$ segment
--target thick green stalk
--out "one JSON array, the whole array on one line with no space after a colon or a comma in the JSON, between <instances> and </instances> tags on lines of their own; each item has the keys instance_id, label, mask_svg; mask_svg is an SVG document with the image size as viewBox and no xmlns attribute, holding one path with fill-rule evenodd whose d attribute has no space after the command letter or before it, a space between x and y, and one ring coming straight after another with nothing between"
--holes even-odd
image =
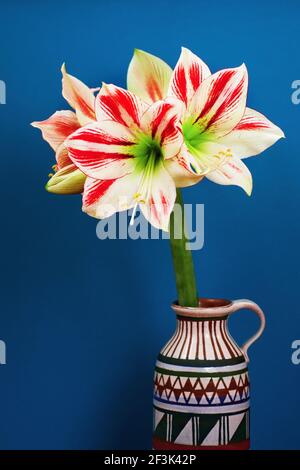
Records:
<instances>
[{"instance_id":1,"label":"thick green stalk","mask_svg":"<svg viewBox=\"0 0 300 470\"><path fill-rule=\"evenodd\" d=\"M195 274L192 256L192 252L186 248L186 244L188 241L185 234L185 221L183 200L180 189L177 190L176 204L181 206L182 213L182 217L176 217L174 211L171 215L170 222L170 239L171 249L175 274L179 305L193 307L198 306L198 299ZM178 234L182 234L179 239Z\"/></svg>"}]
</instances>

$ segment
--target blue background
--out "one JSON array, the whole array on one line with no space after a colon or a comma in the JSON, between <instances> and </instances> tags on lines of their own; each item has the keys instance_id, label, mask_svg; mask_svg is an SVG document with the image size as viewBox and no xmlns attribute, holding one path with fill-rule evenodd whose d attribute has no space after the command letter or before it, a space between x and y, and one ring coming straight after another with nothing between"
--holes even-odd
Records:
<instances>
[{"instance_id":1,"label":"blue background","mask_svg":"<svg viewBox=\"0 0 300 470\"><path fill-rule=\"evenodd\" d=\"M205 204L205 247L194 254L201 296L236 298L247 297L260 304L267 316L267 328L262 339L251 349L252 411L252 447L256 449L300 448L299 409L300 366L291 363L291 342L300 338L299 293L299 170L299 130L300 108L291 103L291 82L300 78L299 51L300 4L296 0L247 2L175 1L86 1L45 2L1 1L0 56L0 78L7 84L7 105L0 105L1 193L1 301L0 338L7 343L7 364L0 367L0 448L6 449L134 449L150 447L152 420L152 375L156 354L173 332L175 321L169 305L176 296L168 241L100 241L96 236L96 221L82 213L80 196L62 197L49 194L43 189L55 155L29 122L46 118L56 110L67 108L61 94L60 66L65 60L70 72L91 86L98 86L102 80L124 86L128 63L135 47L154 53L174 66L182 45L190 48L207 62L213 71L246 62L250 78L248 105L265 114L285 131L286 137L260 156L246 160L254 178L253 196L249 199L238 187L223 187L206 182L184 191L185 202ZM231 320L231 332L240 342L250 336L259 324L252 313L242 312Z\"/></svg>"}]
</instances>

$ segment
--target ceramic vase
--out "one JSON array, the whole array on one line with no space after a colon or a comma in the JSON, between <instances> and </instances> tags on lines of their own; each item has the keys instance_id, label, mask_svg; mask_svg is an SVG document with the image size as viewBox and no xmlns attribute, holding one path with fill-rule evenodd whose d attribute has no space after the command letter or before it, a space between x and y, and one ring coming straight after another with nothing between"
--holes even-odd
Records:
<instances>
[{"instance_id":1,"label":"ceramic vase","mask_svg":"<svg viewBox=\"0 0 300 470\"><path fill-rule=\"evenodd\" d=\"M244 450L250 447L249 431L250 415L250 387L248 371L248 358L247 351L250 345L259 338L265 328L265 317L259 306L250 300L241 300L229 301L221 299L199 299L199 307L182 307L176 304L171 305L177 316L177 326L174 334L160 352L156 364L154 382L154 419L153 448L157 450ZM238 346L229 333L227 324L229 316L241 309L250 309L258 315L260 320L260 329L242 347Z\"/></svg>"}]
</instances>

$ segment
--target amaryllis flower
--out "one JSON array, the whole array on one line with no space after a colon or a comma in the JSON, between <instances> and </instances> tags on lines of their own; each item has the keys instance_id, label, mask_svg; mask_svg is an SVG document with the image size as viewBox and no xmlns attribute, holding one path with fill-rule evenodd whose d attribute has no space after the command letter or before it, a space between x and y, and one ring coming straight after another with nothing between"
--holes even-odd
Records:
<instances>
[{"instance_id":1,"label":"amaryllis flower","mask_svg":"<svg viewBox=\"0 0 300 470\"><path fill-rule=\"evenodd\" d=\"M151 55L141 51L135 52L128 71L128 88L150 102L157 96L161 97L172 96L180 100L183 104L183 113L181 119L182 132L184 137L184 143L179 154L173 159L168 162L168 171L173 175L177 186L186 186L197 182L205 176L215 183L226 185L237 185L241 187L250 195L252 188L252 179L251 174L242 159L250 156L257 155L273 144L284 135L280 128L271 123L266 117L256 111L246 107L248 79L245 65L236 68L224 69L212 75L206 64L188 49L184 48L172 75L168 65ZM178 173L178 163L190 173L183 178L183 172ZM169 80L168 90L165 83Z\"/></svg>"},{"instance_id":2,"label":"amaryllis flower","mask_svg":"<svg viewBox=\"0 0 300 470\"><path fill-rule=\"evenodd\" d=\"M83 198L83 210L93 217L100 218L107 217L118 211L134 208L134 214L138 205L146 218L157 228L168 229L169 218L175 202L176 190L174 182L165 167L167 161L177 155L182 144L182 134L178 128L182 105L180 101L173 98L157 101L150 106L137 96L124 89L111 85L103 85L97 97L95 106L97 122L88 125L76 131L65 142L70 158L79 169L88 176L85 184Z\"/></svg>"},{"instance_id":3,"label":"amaryllis flower","mask_svg":"<svg viewBox=\"0 0 300 470\"><path fill-rule=\"evenodd\" d=\"M38 122L33 122L32 126L39 128L42 132L43 137L54 150L56 158L56 164L52 167L55 174L49 174L50 178L45 188L50 192L61 194L73 194L82 193L84 184L86 177L74 164L69 158L67 150L64 144L66 138L76 130L90 122L95 121L95 114L94 110L95 102L94 90L89 88L78 79L68 74L64 64L62 67L62 94L69 104L75 111L65 110L56 112L46 120Z\"/></svg>"}]
</instances>

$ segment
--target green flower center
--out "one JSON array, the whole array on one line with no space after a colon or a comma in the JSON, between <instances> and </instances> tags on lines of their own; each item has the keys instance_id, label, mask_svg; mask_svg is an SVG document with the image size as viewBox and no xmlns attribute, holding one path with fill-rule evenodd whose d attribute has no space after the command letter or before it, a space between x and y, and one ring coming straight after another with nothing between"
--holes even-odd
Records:
<instances>
[{"instance_id":1,"label":"green flower center","mask_svg":"<svg viewBox=\"0 0 300 470\"><path fill-rule=\"evenodd\" d=\"M194 117L190 117L183 122L182 129L185 144L191 156L189 163L191 169L195 174L204 176L210 172L215 170L228 161L233 155L232 150L222 145L222 142L218 142L218 140L213 134L206 131L201 122L195 122Z\"/></svg>"},{"instance_id":2,"label":"green flower center","mask_svg":"<svg viewBox=\"0 0 300 470\"><path fill-rule=\"evenodd\" d=\"M193 118L189 118L182 124L182 128L184 140L186 145L192 154L196 154L200 150L206 139L202 127L199 123L195 123Z\"/></svg>"},{"instance_id":3,"label":"green flower center","mask_svg":"<svg viewBox=\"0 0 300 470\"><path fill-rule=\"evenodd\" d=\"M159 141L150 135L140 133L137 137L137 141L131 150L133 154L135 162L135 173L140 176L137 191L134 195L134 199L136 202L133 212L131 224L134 218L137 204L145 204L150 199L152 183L156 173L163 163L164 155Z\"/></svg>"},{"instance_id":4,"label":"green flower center","mask_svg":"<svg viewBox=\"0 0 300 470\"><path fill-rule=\"evenodd\" d=\"M150 135L140 134L138 138L138 142L133 146L133 154L136 160L136 171L140 172L148 168L154 170L163 159L163 153L159 141Z\"/></svg>"}]
</instances>

